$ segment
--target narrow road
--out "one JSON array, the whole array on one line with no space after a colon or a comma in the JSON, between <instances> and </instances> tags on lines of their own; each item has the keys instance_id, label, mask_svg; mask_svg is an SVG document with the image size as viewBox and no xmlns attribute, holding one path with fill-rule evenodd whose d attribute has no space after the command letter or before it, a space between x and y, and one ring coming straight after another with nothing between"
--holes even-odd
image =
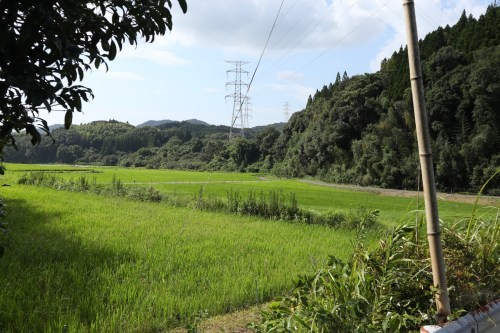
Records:
<instances>
[{"instance_id":1,"label":"narrow road","mask_svg":"<svg viewBox=\"0 0 500 333\"><path fill-rule=\"evenodd\" d=\"M366 187L354 185L337 184L327 183L322 181L302 179L297 181L305 183L333 188L350 190L368 192L381 195L403 197L416 197L420 194L422 197L424 193L415 191L405 190L388 189L373 187ZM477 195L472 195L448 193L437 193L438 200L468 203L473 204L476 199ZM479 199L478 203L482 205L489 205L500 206L500 196L486 196L482 195Z\"/></svg>"}]
</instances>

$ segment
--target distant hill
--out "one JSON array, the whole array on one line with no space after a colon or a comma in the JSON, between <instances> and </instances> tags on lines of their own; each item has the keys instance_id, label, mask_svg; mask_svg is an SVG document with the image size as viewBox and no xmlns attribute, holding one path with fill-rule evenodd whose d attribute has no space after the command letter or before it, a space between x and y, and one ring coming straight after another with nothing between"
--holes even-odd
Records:
<instances>
[{"instance_id":1,"label":"distant hill","mask_svg":"<svg viewBox=\"0 0 500 333\"><path fill-rule=\"evenodd\" d=\"M175 121L166 119L168 120L149 120L136 126L137 127L139 128L147 126L155 127L163 124L178 123L179 123L179 121ZM190 120L185 120L185 122L196 125L209 125L208 123L195 119L188 119Z\"/></svg>"},{"instance_id":2,"label":"distant hill","mask_svg":"<svg viewBox=\"0 0 500 333\"><path fill-rule=\"evenodd\" d=\"M52 124L54 125L49 125L50 132L51 131L52 131L56 129L64 127L64 125L62 124Z\"/></svg>"},{"instance_id":3,"label":"distant hill","mask_svg":"<svg viewBox=\"0 0 500 333\"><path fill-rule=\"evenodd\" d=\"M258 132L262 131L268 128L273 128L281 131L286 124L287 123L281 122L279 123L275 123L266 125L256 126L251 128L252 131Z\"/></svg>"}]
</instances>

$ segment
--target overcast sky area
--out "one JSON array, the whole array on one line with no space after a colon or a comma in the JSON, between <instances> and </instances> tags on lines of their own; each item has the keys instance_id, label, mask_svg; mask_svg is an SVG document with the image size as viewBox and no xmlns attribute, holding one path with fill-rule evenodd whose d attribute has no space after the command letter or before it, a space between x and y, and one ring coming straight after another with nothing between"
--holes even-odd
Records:
<instances>
[{"instance_id":1,"label":"overcast sky area","mask_svg":"<svg viewBox=\"0 0 500 333\"><path fill-rule=\"evenodd\" d=\"M74 113L74 124L113 119L137 125L148 120L183 120L195 118L216 125L230 125L233 111L233 101L224 97L234 92L234 86L226 87L226 83L234 80L234 74L225 72L235 67L225 61L249 61L243 68L250 73L242 77L243 81L249 83L280 6L282 0L188 0L188 12L183 15L176 0L172 0L173 29L171 33L156 39L153 44L140 43L137 47L125 47L109 65L109 71L95 70L87 73L82 84L94 90L95 98L83 106L83 113ZM254 79L248 95L251 99L249 127L287 121L283 106L288 101L290 113L304 109L308 96L324 85L334 81L337 73L346 71L350 76L379 70L381 61L406 44L402 0L285 0L275 28ZM453 25L459 18L463 10L477 18L485 12L490 0L415 0L419 38L440 26ZM64 113L54 112L49 115L40 114L51 124L64 123Z\"/></svg>"}]
</instances>

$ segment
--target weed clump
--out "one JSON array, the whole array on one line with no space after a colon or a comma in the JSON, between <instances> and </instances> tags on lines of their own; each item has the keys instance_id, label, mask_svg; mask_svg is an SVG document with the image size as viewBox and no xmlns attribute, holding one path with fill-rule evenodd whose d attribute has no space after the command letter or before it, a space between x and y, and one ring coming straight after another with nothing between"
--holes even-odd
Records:
<instances>
[{"instance_id":1,"label":"weed clump","mask_svg":"<svg viewBox=\"0 0 500 333\"><path fill-rule=\"evenodd\" d=\"M90 181L84 176L74 179L67 180L50 173L46 173L42 171L36 171L20 176L18 184L46 187L61 190L90 193L116 197L122 197L140 201L161 203L176 207L189 207L200 210L261 217L270 220L311 224L354 230L362 225L366 228L375 228L379 226L378 221L379 210L370 211L362 207L353 211L332 211L325 213L319 213L299 207L294 193L286 194L281 190L263 191L258 194L251 190L247 195L243 195L237 191L227 191L225 200L218 197L204 195L203 188L191 199L174 195L165 195L152 187L128 186L114 176L110 185L98 184L95 179Z\"/></svg>"},{"instance_id":2,"label":"weed clump","mask_svg":"<svg viewBox=\"0 0 500 333\"><path fill-rule=\"evenodd\" d=\"M435 309L431 268L428 258L428 246L422 226L403 225L394 229L380 241L376 249L368 249L364 244L364 227L358 228L358 241L353 255L349 261L344 262L332 257L327 266L312 275L299 276L292 292L272 303L267 311L263 312L261 323L250 324L256 333L271 332L399 332L418 331L419 326L432 322ZM455 311L450 318L458 317L466 311L470 311L500 296L500 248L498 244L498 236L500 231L499 214L487 220L475 220L473 227L467 226L467 221L461 221L451 227L444 227L442 240L447 269L451 306Z\"/></svg>"}]
</instances>

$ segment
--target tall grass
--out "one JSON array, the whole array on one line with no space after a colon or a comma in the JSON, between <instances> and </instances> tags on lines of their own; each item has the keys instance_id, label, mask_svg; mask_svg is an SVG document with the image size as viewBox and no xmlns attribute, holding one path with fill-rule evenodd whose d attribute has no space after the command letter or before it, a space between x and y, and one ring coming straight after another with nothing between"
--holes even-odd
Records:
<instances>
[{"instance_id":1,"label":"tall grass","mask_svg":"<svg viewBox=\"0 0 500 333\"><path fill-rule=\"evenodd\" d=\"M122 181L114 177L110 185L99 184L94 180L90 183L85 176L79 176L76 180L63 178L43 171L38 171L22 175L18 180L18 184L40 186L61 190L81 192L89 192L95 194L131 198L143 201L160 202L177 207L191 207L197 209L243 215L255 216L273 220L311 224L327 225L336 228L342 228L355 229L362 223L372 228L377 226L378 210L368 211L361 207L354 211L330 211L326 213L319 213L305 209L299 207L294 193L287 195L280 190L262 191L257 195L254 190L243 196L237 191L228 190L226 201L214 196L205 196L202 187L196 196L189 201L188 198L162 194L152 187L124 186Z\"/></svg>"},{"instance_id":2,"label":"tall grass","mask_svg":"<svg viewBox=\"0 0 500 333\"><path fill-rule=\"evenodd\" d=\"M211 315L232 311L249 305L267 301L277 294L291 287L290 277L319 268L331 252L345 259L350 255L353 232L303 224L269 223L255 218L205 212L125 199L15 185L2 190L9 208L9 235L7 251L0 263L0 332L61 332L65 324L70 332L158 332L191 322L198 313L206 311Z\"/></svg>"},{"instance_id":3,"label":"tall grass","mask_svg":"<svg viewBox=\"0 0 500 333\"><path fill-rule=\"evenodd\" d=\"M7 233L7 223L5 222L6 212L6 206L4 200L4 198L0 196L0 259L1 259L5 251L5 237Z\"/></svg>"},{"instance_id":4,"label":"tall grass","mask_svg":"<svg viewBox=\"0 0 500 333\"><path fill-rule=\"evenodd\" d=\"M403 332L418 331L419 326L434 322L435 307L432 287L432 276L428 256L428 250L423 228L414 224L397 227L381 240L377 248L370 249L364 244L362 232L360 241L351 258L347 262L333 257L329 263L314 274L301 276L292 292L273 302L260 323L252 324L256 332L366 332ZM499 216L500 208L491 208L497 213L484 216L475 222L471 231L466 220L459 221L455 224L444 228L442 241L447 269L447 278L450 289L450 301L453 312L450 319L456 318L465 312L474 310L490 301L500 297L500 248L498 244L500 229ZM468 237L471 233L475 237Z\"/></svg>"}]
</instances>

